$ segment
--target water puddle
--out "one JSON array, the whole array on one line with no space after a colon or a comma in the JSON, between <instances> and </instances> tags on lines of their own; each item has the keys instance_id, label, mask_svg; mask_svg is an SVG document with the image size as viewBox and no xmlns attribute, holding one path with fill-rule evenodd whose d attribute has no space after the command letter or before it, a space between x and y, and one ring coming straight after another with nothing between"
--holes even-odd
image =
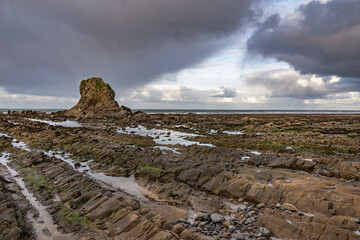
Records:
<instances>
[{"instance_id":1,"label":"water puddle","mask_svg":"<svg viewBox=\"0 0 360 240\"><path fill-rule=\"evenodd\" d=\"M303 159L303 160L312 162L314 160L312 159Z\"/></svg>"},{"instance_id":2,"label":"water puddle","mask_svg":"<svg viewBox=\"0 0 360 240\"><path fill-rule=\"evenodd\" d=\"M222 201L225 205L229 207L231 211L236 213L237 212L239 211L237 210L242 210L242 211L246 209L248 207L244 204L236 204L226 201Z\"/></svg>"},{"instance_id":3,"label":"water puddle","mask_svg":"<svg viewBox=\"0 0 360 240\"><path fill-rule=\"evenodd\" d=\"M149 201L141 192L147 192L147 190L138 185L135 180L134 175L128 178L122 177L117 177L109 176L101 172L99 173L93 172L88 164L94 160L90 160L86 162L76 163L70 156L70 154L53 152L54 151L41 151L46 155L57 158L63 161L72 166L73 169L81 173L85 173L92 178L108 185L114 188L120 189L128 194L133 196L144 201ZM13 139L12 144L14 147L22 149L27 151L31 151L31 149L27 147L26 143L16 140L18 139ZM3 136L10 137L9 135L0 133L0 137Z\"/></svg>"},{"instance_id":4,"label":"water puddle","mask_svg":"<svg viewBox=\"0 0 360 240\"><path fill-rule=\"evenodd\" d=\"M54 126L72 127L83 127L83 125L82 124L77 122L78 121L72 121L68 120L60 122L50 121L46 120L34 119L28 119L28 120L36 122L40 122L48 124Z\"/></svg>"},{"instance_id":5,"label":"water puddle","mask_svg":"<svg viewBox=\"0 0 360 240\"><path fill-rule=\"evenodd\" d=\"M304 216L310 217L314 217L315 215L311 213L304 213L303 212Z\"/></svg>"},{"instance_id":6,"label":"water puddle","mask_svg":"<svg viewBox=\"0 0 360 240\"><path fill-rule=\"evenodd\" d=\"M34 214L28 213L28 217L32 223L34 228L38 239L50 240L55 237L64 237L65 235L59 232L56 227L51 216L48 212L45 206L42 205L34 196L34 195L29 192L25 185L24 181L19 176L16 170L12 169L8 164L10 162L9 157L11 155L3 152L0 158L0 163L6 167L10 174L14 179L17 184L21 189L21 192L38 213L38 217L35 218Z\"/></svg>"},{"instance_id":7,"label":"water puddle","mask_svg":"<svg viewBox=\"0 0 360 240\"><path fill-rule=\"evenodd\" d=\"M88 165L92 160L85 162L78 163L76 164L74 160L70 158L70 154L64 154L56 153L52 151L41 151L46 155L57 158L67 163L73 167L73 169L81 173L85 173L92 178L108 185L114 188L119 189L130 195L131 195L143 201L149 201L142 193L143 192L148 191L137 184L133 175L127 178L123 177L117 177L106 175L105 173L101 172L98 173L91 170L90 166Z\"/></svg>"},{"instance_id":8,"label":"water puddle","mask_svg":"<svg viewBox=\"0 0 360 240\"><path fill-rule=\"evenodd\" d=\"M188 210L188 216L187 221L192 224L194 224L195 220L197 216L197 213L193 210Z\"/></svg>"},{"instance_id":9,"label":"water puddle","mask_svg":"<svg viewBox=\"0 0 360 240\"><path fill-rule=\"evenodd\" d=\"M172 152L177 154L181 154L178 150L177 152L178 148L173 148L165 146L156 146L153 148L159 148L161 150L167 150L172 151Z\"/></svg>"},{"instance_id":10,"label":"water puddle","mask_svg":"<svg viewBox=\"0 0 360 240\"><path fill-rule=\"evenodd\" d=\"M22 149L26 151L31 151L24 142L20 141L16 140L18 139L13 138L12 143L11 141L12 146L18 148ZM4 136L10 138L12 138L7 134L0 133L0 137Z\"/></svg>"},{"instance_id":11,"label":"water puddle","mask_svg":"<svg viewBox=\"0 0 360 240\"><path fill-rule=\"evenodd\" d=\"M94 160L90 160L86 162L77 163L71 158L70 154L50 151L32 150L35 151L40 151L46 155L57 158L60 160L65 162L71 166L75 170L79 172L87 175L91 178L97 181L113 188L121 190L130 195L144 202L157 204L156 202L152 202L147 196L153 195L154 194L142 187L137 183L136 183L134 175L127 178L123 177L115 177L107 175L102 172L93 172L88 164ZM13 139L12 142L13 146L24 150L31 151L24 142ZM190 210L186 210L188 214L188 221L194 221L196 215L194 211ZM0 133L0 136L5 136L10 137L9 135ZM59 201L56 197L53 201ZM174 151L171 147L167 149ZM164 147L163 145L158 147Z\"/></svg>"},{"instance_id":12,"label":"water puddle","mask_svg":"<svg viewBox=\"0 0 360 240\"><path fill-rule=\"evenodd\" d=\"M137 126L139 127L128 127L121 129L117 130L118 133L133 134L139 135L142 136L148 136L152 137L155 142L160 145L174 145L178 144L187 146L197 144L195 145L203 146L214 147L214 145L205 143L199 143L199 142L186 139L184 138L200 136L197 134L180 132L167 129L166 130L162 129L148 129L145 127L141 125Z\"/></svg>"},{"instance_id":13,"label":"water puddle","mask_svg":"<svg viewBox=\"0 0 360 240\"><path fill-rule=\"evenodd\" d=\"M230 135L243 135L244 133L240 131L223 131L223 133Z\"/></svg>"},{"instance_id":14,"label":"water puddle","mask_svg":"<svg viewBox=\"0 0 360 240\"><path fill-rule=\"evenodd\" d=\"M261 152L255 151L251 151L252 154L257 155L258 155L258 156L262 154Z\"/></svg>"},{"instance_id":15,"label":"water puddle","mask_svg":"<svg viewBox=\"0 0 360 240\"><path fill-rule=\"evenodd\" d=\"M8 120L8 122L14 125L19 125L19 123Z\"/></svg>"}]
</instances>

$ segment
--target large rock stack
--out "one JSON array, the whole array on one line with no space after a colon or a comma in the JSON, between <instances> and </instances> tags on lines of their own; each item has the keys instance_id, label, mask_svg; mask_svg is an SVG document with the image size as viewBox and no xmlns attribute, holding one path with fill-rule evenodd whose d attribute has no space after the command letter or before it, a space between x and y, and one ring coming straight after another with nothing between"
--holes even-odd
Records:
<instances>
[{"instance_id":1,"label":"large rock stack","mask_svg":"<svg viewBox=\"0 0 360 240\"><path fill-rule=\"evenodd\" d=\"M118 103L114 100L115 96L114 90L106 83L100 78L93 77L82 81L80 85L80 90L81 98L77 104L69 110L65 112L65 115L71 117L94 118L104 118L102 117L110 118L124 118L132 115L132 110L124 106L119 107Z\"/></svg>"}]
</instances>

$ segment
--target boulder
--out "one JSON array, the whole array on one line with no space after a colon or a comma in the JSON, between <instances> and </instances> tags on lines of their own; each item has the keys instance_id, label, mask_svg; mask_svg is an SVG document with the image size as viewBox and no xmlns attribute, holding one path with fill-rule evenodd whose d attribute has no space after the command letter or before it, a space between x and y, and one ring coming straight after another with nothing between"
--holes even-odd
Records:
<instances>
[{"instance_id":1,"label":"boulder","mask_svg":"<svg viewBox=\"0 0 360 240\"><path fill-rule=\"evenodd\" d=\"M124 106L120 107L115 100L115 93L109 84L105 83L101 78L97 78L93 77L82 81L80 85L80 90L81 98L77 104L69 110L65 112L65 115L69 117L94 118L112 117L117 118L125 118L132 115L132 110Z\"/></svg>"}]
</instances>

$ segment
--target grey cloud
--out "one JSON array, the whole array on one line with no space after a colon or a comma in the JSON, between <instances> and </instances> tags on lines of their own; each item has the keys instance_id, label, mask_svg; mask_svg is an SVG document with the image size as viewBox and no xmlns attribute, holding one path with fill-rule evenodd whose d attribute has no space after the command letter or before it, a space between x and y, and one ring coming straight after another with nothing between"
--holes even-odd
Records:
<instances>
[{"instance_id":1,"label":"grey cloud","mask_svg":"<svg viewBox=\"0 0 360 240\"><path fill-rule=\"evenodd\" d=\"M283 97L301 99L316 99L329 98L335 94L356 91L360 88L360 83L358 79L346 78L339 79L338 81L333 81L333 77L317 77L314 75L302 75L296 71L277 69L279 70L261 71L246 75L245 78L246 83L251 86L261 86L272 92L267 97L276 98L285 98Z\"/></svg>"},{"instance_id":2,"label":"grey cloud","mask_svg":"<svg viewBox=\"0 0 360 240\"><path fill-rule=\"evenodd\" d=\"M249 53L256 54L260 54L265 57L274 58L288 63L303 74L317 74L325 76L335 75L340 77L347 78L360 79L360 0L331 0L325 3L317 1L312 1L307 4L300 6L293 18L282 18L278 15L274 15L270 17L263 23L257 29L247 43Z\"/></svg>"},{"instance_id":3,"label":"grey cloud","mask_svg":"<svg viewBox=\"0 0 360 240\"><path fill-rule=\"evenodd\" d=\"M253 6L259 1L247 0L230 0L226 1L190 0L173 1L163 0L58 0L52 1L30 0L1 0L0 5L0 85L11 92L44 95L63 95L74 96L78 91L77 82L91 76L99 76L112 84L119 94L126 89L143 85L164 74L174 72L196 63L223 47L227 42L229 37L250 20L254 15Z\"/></svg>"},{"instance_id":4,"label":"grey cloud","mask_svg":"<svg viewBox=\"0 0 360 240\"><path fill-rule=\"evenodd\" d=\"M214 98L232 98L236 97L236 89L232 88L222 88L222 93L211 96Z\"/></svg>"}]
</instances>

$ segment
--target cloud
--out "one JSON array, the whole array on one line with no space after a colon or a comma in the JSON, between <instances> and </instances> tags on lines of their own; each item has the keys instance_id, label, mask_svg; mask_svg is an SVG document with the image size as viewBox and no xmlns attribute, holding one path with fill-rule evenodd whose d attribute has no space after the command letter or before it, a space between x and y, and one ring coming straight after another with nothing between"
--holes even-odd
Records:
<instances>
[{"instance_id":1,"label":"cloud","mask_svg":"<svg viewBox=\"0 0 360 240\"><path fill-rule=\"evenodd\" d=\"M265 57L274 58L280 61L287 62L302 74L315 74L325 76L338 76L344 79L348 78L360 80L360 0L331 0L329 1L311 1L301 5L293 15L281 18L279 15L272 15L258 27L247 43L249 53L254 54L259 54ZM319 93L313 92L316 96Z\"/></svg>"},{"instance_id":2,"label":"cloud","mask_svg":"<svg viewBox=\"0 0 360 240\"><path fill-rule=\"evenodd\" d=\"M135 90L129 91L125 96L117 98L117 100L133 108L147 108L154 109L158 108L181 109L200 109L204 108L213 109L218 109L235 108L239 107L241 103L258 103L255 97L251 96L249 97L238 93L236 97L212 97L217 94L219 90L210 88L204 89L189 86L175 85L168 85L150 84L152 85L145 86Z\"/></svg>"},{"instance_id":3,"label":"cloud","mask_svg":"<svg viewBox=\"0 0 360 240\"><path fill-rule=\"evenodd\" d=\"M211 96L214 98L232 98L236 97L236 89L232 88L224 88L224 86L222 89L222 93Z\"/></svg>"},{"instance_id":4,"label":"cloud","mask_svg":"<svg viewBox=\"0 0 360 240\"><path fill-rule=\"evenodd\" d=\"M70 107L74 105L79 99L73 98L62 97L46 96L42 96L23 94L15 94L7 92L5 89L0 87L0 108L49 108L47 109L53 108L57 108L61 109L65 107Z\"/></svg>"},{"instance_id":5,"label":"cloud","mask_svg":"<svg viewBox=\"0 0 360 240\"><path fill-rule=\"evenodd\" d=\"M5 87L9 92L42 95L61 95L74 96L78 91L78 84L81 80L91 76L101 76L114 87L120 95L127 89L145 85L157 77L167 73L175 72L200 61L222 48L231 40L231 36L249 22L254 16L253 6L260 1L246 0L229 0L225 1L189 0L174 1L162 0L57 0L53 1L1 0L0 5L0 86Z\"/></svg>"},{"instance_id":6,"label":"cloud","mask_svg":"<svg viewBox=\"0 0 360 240\"><path fill-rule=\"evenodd\" d=\"M244 78L246 82L249 86L260 86L265 88L270 91L270 95L267 97L278 98L285 98L283 97L302 99L319 99L328 98L333 95L339 93L352 92L357 90L355 89L360 89L360 83L357 79L345 78L341 78L334 76L326 77L322 77L312 74L303 75L298 72L291 69L277 69L271 70L259 71L245 75Z\"/></svg>"}]
</instances>

